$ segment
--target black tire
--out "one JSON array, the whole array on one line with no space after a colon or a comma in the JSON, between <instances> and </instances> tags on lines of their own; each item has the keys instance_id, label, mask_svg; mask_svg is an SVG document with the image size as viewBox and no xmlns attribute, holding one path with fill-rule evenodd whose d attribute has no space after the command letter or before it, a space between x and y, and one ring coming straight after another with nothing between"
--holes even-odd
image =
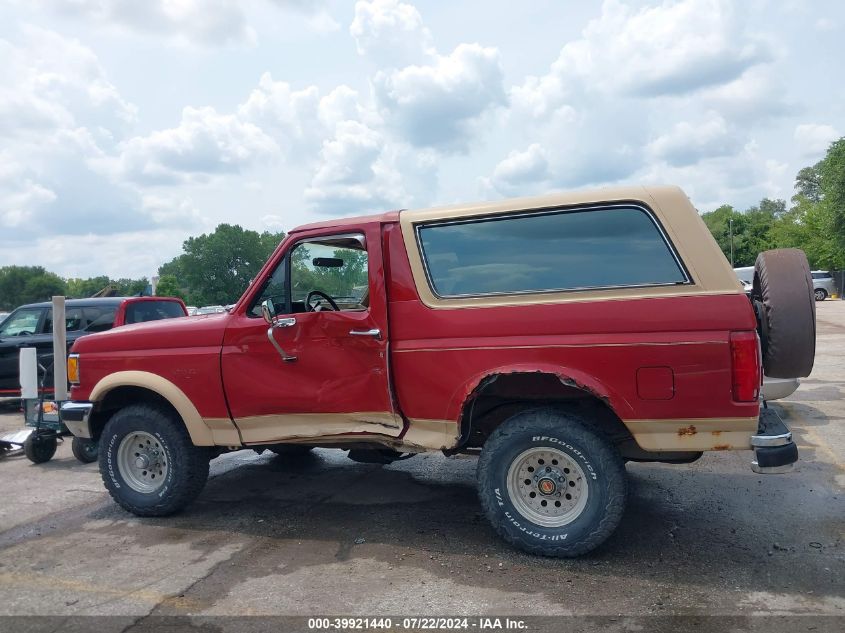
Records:
<instances>
[{"instance_id":1,"label":"black tire","mask_svg":"<svg viewBox=\"0 0 845 633\"><path fill-rule=\"evenodd\" d=\"M295 444L279 444L268 446L269 450L279 456L296 458L297 457L303 457L310 454L313 448L311 446Z\"/></svg>"},{"instance_id":2,"label":"black tire","mask_svg":"<svg viewBox=\"0 0 845 633\"><path fill-rule=\"evenodd\" d=\"M85 464L96 462L98 458L98 444L95 440L73 437L71 445L72 452L78 461Z\"/></svg>"},{"instance_id":3,"label":"black tire","mask_svg":"<svg viewBox=\"0 0 845 633\"><path fill-rule=\"evenodd\" d=\"M516 414L496 429L487 440L480 455L477 472L479 495L483 511L497 532L505 541L529 553L557 557L577 557L601 545L616 529L624 512L627 494L627 479L623 460L614 446L586 421L574 415L550 409L533 409ZM582 485L586 485L587 494L584 508L570 522L559 527L545 527L528 519L515 505L508 491L508 474L512 464L530 449L549 449L562 453L579 467L584 475ZM566 491L570 480L567 473L561 491Z\"/></svg>"},{"instance_id":4,"label":"black tire","mask_svg":"<svg viewBox=\"0 0 845 633\"><path fill-rule=\"evenodd\" d=\"M103 481L111 496L121 507L138 516L166 516L178 512L195 500L207 482L211 453L206 447L194 447L182 420L170 411L149 404L135 404L121 409L107 422L99 441L99 467ZM149 434L157 443L167 469L159 488L151 492L144 492L133 488L120 468L118 456L122 442L130 435L138 432Z\"/></svg>"},{"instance_id":5,"label":"black tire","mask_svg":"<svg viewBox=\"0 0 845 633\"><path fill-rule=\"evenodd\" d=\"M52 436L43 436L39 437L33 432L25 441L23 446L26 457L33 463L37 464L44 463L52 459L56 452L58 443L56 438Z\"/></svg>"},{"instance_id":6,"label":"black tire","mask_svg":"<svg viewBox=\"0 0 845 633\"><path fill-rule=\"evenodd\" d=\"M828 296L826 290L822 288L819 288L814 290L814 296L816 301L824 301L827 297Z\"/></svg>"},{"instance_id":7,"label":"black tire","mask_svg":"<svg viewBox=\"0 0 845 633\"><path fill-rule=\"evenodd\" d=\"M809 267L805 253L798 249L777 249L760 253L756 261L752 295L763 307L758 313L765 375L776 378L788 378L807 377L811 372L814 364L816 333L815 296Z\"/></svg>"}]
</instances>

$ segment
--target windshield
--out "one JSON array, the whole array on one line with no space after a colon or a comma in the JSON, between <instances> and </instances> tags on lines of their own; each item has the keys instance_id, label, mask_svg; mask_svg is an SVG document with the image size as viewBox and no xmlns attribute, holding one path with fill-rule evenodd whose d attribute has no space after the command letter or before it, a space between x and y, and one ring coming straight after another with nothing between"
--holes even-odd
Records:
<instances>
[{"instance_id":1,"label":"windshield","mask_svg":"<svg viewBox=\"0 0 845 633\"><path fill-rule=\"evenodd\" d=\"M0 336L10 336L31 335L36 333L38 325L43 309L39 308L17 310L4 321L0 327Z\"/></svg>"}]
</instances>

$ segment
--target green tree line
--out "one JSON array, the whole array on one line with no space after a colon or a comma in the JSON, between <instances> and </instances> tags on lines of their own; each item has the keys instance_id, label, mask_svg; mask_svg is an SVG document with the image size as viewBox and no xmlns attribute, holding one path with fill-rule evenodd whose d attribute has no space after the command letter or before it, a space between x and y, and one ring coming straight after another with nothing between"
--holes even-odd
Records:
<instances>
[{"instance_id":1,"label":"green tree line","mask_svg":"<svg viewBox=\"0 0 845 633\"><path fill-rule=\"evenodd\" d=\"M733 256L733 267L753 266L758 253L767 249L795 247L804 249L812 269L837 270L845 269L845 137L831 144L824 158L814 165L802 168L795 178L795 193L788 207L785 200L762 199L759 204L740 211L729 205L724 205L710 212L705 213L701 216L728 259Z\"/></svg>"},{"instance_id":2,"label":"green tree line","mask_svg":"<svg viewBox=\"0 0 845 633\"><path fill-rule=\"evenodd\" d=\"M183 243L183 252L160 267L156 294L162 296L178 296L190 305L200 306L232 303L238 299L283 238L285 233L258 232L244 229L238 225L221 224L213 232L189 238ZM150 284L149 279L110 279L107 275L88 278L64 278L39 266L0 266L0 310L8 311L24 304L48 300L54 295L63 295L69 298L87 298L109 287L113 296L131 296L141 294Z\"/></svg>"},{"instance_id":3,"label":"green tree line","mask_svg":"<svg viewBox=\"0 0 845 633\"><path fill-rule=\"evenodd\" d=\"M0 310L8 311L24 304L50 300L53 295L61 295L71 298L87 298L107 288L116 296L132 296L143 292L150 283L146 278L136 279L111 279L107 276L100 276L86 279L76 278L65 279L39 266L0 266Z\"/></svg>"}]
</instances>

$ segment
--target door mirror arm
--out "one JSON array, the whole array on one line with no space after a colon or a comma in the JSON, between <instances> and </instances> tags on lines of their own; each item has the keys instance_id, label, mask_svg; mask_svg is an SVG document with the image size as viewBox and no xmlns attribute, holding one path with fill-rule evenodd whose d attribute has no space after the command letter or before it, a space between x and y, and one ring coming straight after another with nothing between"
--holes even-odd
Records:
<instances>
[{"instance_id":1,"label":"door mirror arm","mask_svg":"<svg viewBox=\"0 0 845 633\"><path fill-rule=\"evenodd\" d=\"M274 329L280 328L293 327L296 323L296 319L292 317L283 318L276 315L272 300L268 299L261 303L262 316L270 327L267 330L267 338L280 355L285 362L293 362L297 360L297 357L289 355L285 351L276 340L273 333Z\"/></svg>"}]
</instances>

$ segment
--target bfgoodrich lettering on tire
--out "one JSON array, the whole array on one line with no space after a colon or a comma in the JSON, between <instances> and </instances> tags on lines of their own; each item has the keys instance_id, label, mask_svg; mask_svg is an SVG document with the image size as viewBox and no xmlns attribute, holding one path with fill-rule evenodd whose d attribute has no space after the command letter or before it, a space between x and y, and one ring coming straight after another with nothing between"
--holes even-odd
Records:
<instances>
[{"instance_id":1,"label":"bfgoodrich lettering on tire","mask_svg":"<svg viewBox=\"0 0 845 633\"><path fill-rule=\"evenodd\" d=\"M575 415L551 409L533 409L515 415L495 430L484 445L478 464L478 483L480 500L486 516L500 536L517 547L531 553L560 557L573 557L587 553L605 541L616 528L623 514L627 495L627 485L624 463L614 446L587 422Z\"/></svg>"},{"instance_id":2,"label":"bfgoodrich lettering on tire","mask_svg":"<svg viewBox=\"0 0 845 633\"><path fill-rule=\"evenodd\" d=\"M203 488L208 476L210 454L208 450L193 445L182 421L173 413L153 405L139 404L126 407L117 412L106 425L99 442L99 467L105 485L114 500L125 509L139 516L165 516L177 512L193 501Z\"/></svg>"}]
</instances>

